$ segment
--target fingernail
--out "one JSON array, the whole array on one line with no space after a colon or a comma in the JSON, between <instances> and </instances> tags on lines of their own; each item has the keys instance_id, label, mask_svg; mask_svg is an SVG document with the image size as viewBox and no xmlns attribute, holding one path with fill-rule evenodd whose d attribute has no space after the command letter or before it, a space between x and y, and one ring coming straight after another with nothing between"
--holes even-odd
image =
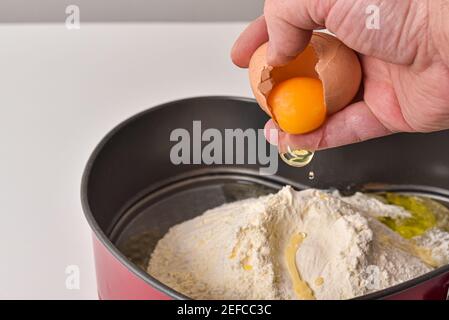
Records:
<instances>
[{"instance_id":1,"label":"fingernail","mask_svg":"<svg viewBox=\"0 0 449 320\"><path fill-rule=\"evenodd\" d=\"M266 140L271 144L275 146L279 145L278 144L278 136L279 134L277 129L273 128L264 128L264 135Z\"/></svg>"}]
</instances>

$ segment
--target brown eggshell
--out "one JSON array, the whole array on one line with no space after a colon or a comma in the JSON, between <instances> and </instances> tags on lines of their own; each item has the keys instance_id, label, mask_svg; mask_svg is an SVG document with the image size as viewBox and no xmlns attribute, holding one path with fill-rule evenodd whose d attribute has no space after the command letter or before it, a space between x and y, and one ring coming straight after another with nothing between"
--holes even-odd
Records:
<instances>
[{"instance_id":1,"label":"brown eggshell","mask_svg":"<svg viewBox=\"0 0 449 320\"><path fill-rule=\"evenodd\" d=\"M343 43L332 35L321 33L315 33L312 37L311 44L318 58L318 63L314 66L322 81L324 90L325 102L327 108L328 114L332 114L340 110L349 104L358 92L360 86L362 73L360 63L357 56L353 50L349 48Z\"/></svg>"},{"instance_id":2,"label":"brown eggshell","mask_svg":"<svg viewBox=\"0 0 449 320\"><path fill-rule=\"evenodd\" d=\"M291 62L285 67L273 67L268 65L267 60L267 43L264 44L255 51L250 61L249 68L249 74L251 87L257 101L263 110L271 117L273 117L267 102L267 98L271 90L276 83L275 77L279 81L280 76L274 76L278 69L283 68L297 68L298 72L296 76L304 76L318 78L322 81L323 85L326 106L328 114L333 114L348 105L357 93L360 86L362 73L360 64L357 56L354 51L349 48L336 38L331 35L323 33L314 33L311 39L309 46L295 61ZM303 56L306 61L301 63ZM309 56L314 54L314 59ZM291 71L288 72L290 77Z\"/></svg>"},{"instance_id":3,"label":"brown eggshell","mask_svg":"<svg viewBox=\"0 0 449 320\"><path fill-rule=\"evenodd\" d=\"M267 64L267 47L268 43L265 43L258 48L253 54L250 60L249 66L248 70L249 70L250 85L256 100L264 111L272 118L272 115L270 110L267 105L267 96L271 90L274 84L270 76L270 72L274 69Z\"/></svg>"}]
</instances>

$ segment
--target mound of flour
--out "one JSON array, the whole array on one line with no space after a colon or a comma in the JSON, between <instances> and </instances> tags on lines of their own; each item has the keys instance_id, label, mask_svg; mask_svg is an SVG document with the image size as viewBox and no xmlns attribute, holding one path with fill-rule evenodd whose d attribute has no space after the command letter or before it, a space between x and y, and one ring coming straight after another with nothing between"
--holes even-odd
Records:
<instances>
[{"instance_id":1,"label":"mound of flour","mask_svg":"<svg viewBox=\"0 0 449 320\"><path fill-rule=\"evenodd\" d=\"M390 206L362 194L344 198L335 193L329 193L313 189L298 192L289 187L285 187L278 193L255 199L250 199L223 205L207 211L202 215L173 227L158 243L151 257L148 268L150 274L173 289L195 299L298 299L305 298L328 299L347 299L391 286L418 276L433 269L422 257L424 252L379 222L376 218L381 215L394 217L410 215L407 211L394 206ZM421 239L421 243L436 241L431 237Z\"/></svg>"}]
</instances>

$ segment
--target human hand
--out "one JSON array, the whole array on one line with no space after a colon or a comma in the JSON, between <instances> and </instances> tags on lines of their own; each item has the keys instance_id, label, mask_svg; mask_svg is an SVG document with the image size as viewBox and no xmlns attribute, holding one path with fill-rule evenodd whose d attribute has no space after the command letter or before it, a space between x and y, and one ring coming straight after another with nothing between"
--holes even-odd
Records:
<instances>
[{"instance_id":1,"label":"human hand","mask_svg":"<svg viewBox=\"0 0 449 320\"><path fill-rule=\"evenodd\" d=\"M349 47L359 53L363 71L363 99L350 105L328 118L322 127L310 133L302 135L290 135L282 132L278 138L284 140L293 148L315 150L345 145L399 132L428 132L449 129L449 0L317 0L266 0L263 15L247 27L237 40L232 50L231 56L235 64L241 67L247 67L252 53L263 43L269 40L267 56L269 64L276 66L285 64L299 54L307 46L313 30L327 28ZM380 10L380 29L368 29L365 24L367 16L366 9L370 5L376 5ZM271 119L266 125L266 129L279 129Z\"/></svg>"}]
</instances>

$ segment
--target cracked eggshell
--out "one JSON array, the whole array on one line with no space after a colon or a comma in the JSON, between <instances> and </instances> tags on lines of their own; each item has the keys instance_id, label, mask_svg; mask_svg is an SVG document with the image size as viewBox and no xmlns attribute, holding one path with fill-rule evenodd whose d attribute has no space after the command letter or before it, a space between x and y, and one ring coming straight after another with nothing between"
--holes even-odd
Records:
<instances>
[{"instance_id":1,"label":"cracked eggshell","mask_svg":"<svg viewBox=\"0 0 449 320\"><path fill-rule=\"evenodd\" d=\"M340 110L349 104L358 92L360 86L362 73L360 63L355 52L335 37L331 35L323 33L314 33L308 46L300 55L291 62L284 66L274 67L268 65L267 60L267 43L264 44L255 51L250 61L249 68L249 74L251 87L255 97L260 106L269 116L273 118L270 108L267 103L267 98L272 88L278 83L293 77L310 77L320 79L323 85L325 102L328 116Z\"/></svg>"}]
</instances>

